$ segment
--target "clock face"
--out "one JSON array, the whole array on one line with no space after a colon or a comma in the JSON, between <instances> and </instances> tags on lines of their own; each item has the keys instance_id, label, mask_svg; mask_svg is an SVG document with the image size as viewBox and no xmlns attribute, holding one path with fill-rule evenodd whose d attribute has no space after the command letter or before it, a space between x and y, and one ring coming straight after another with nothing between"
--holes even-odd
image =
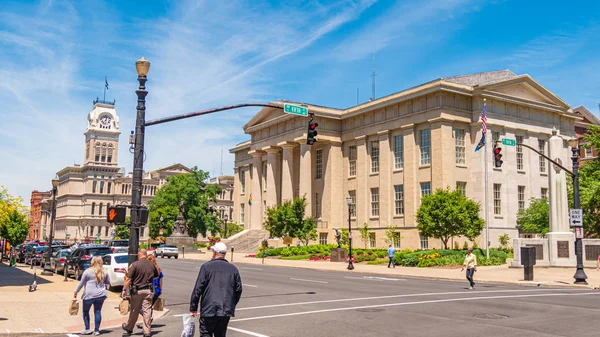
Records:
<instances>
[{"instance_id":1,"label":"clock face","mask_svg":"<svg viewBox=\"0 0 600 337\"><path fill-rule=\"evenodd\" d=\"M112 118L109 116L105 116L107 115L100 117L100 123L102 126L109 127L112 121Z\"/></svg>"}]
</instances>

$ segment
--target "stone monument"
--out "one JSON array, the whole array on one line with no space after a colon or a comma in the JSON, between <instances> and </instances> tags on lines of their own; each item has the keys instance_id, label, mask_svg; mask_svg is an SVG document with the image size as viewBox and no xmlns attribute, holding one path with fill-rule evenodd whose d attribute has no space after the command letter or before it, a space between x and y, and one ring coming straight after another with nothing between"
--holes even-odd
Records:
<instances>
[{"instance_id":1,"label":"stone monument","mask_svg":"<svg viewBox=\"0 0 600 337\"><path fill-rule=\"evenodd\" d=\"M331 251L330 261L333 262L345 262L347 254L346 250L345 248L341 248L340 240L341 238L341 234L338 228L334 228L335 232L336 232L335 237L336 240L338 245L338 248L333 248Z\"/></svg>"},{"instance_id":2,"label":"stone monument","mask_svg":"<svg viewBox=\"0 0 600 337\"><path fill-rule=\"evenodd\" d=\"M550 232L546 234L546 238L534 239L514 239L513 245L515 257L512 266L516 267L520 265L520 247L525 246L535 246L538 259L536 266L549 266L572 267L576 266L576 258L574 245L575 239L574 233L570 231L569 218L569 212L567 192L567 173L559 167L551 163L550 167L548 171L549 203L549 222ZM548 142L549 149L548 157L566 167L565 153L569 153L565 147L563 138L559 136L557 130L553 128L552 135Z\"/></svg>"},{"instance_id":3,"label":"stone monument","mask_svg":"<svg viewBox=\"0 0 600 337\"><path fill-rule=\"evenodd\" d=\"M190 250L196 250L197 248L194 244L194 239L189 236L187 229L187 223L185 220L183 215L185 210L184 207L184 202L182 199L179 204L179 213L174 224L173 229L172 235L166 238L166 243L176 245L180 249L183 247Z\"/></svg>"}]
</instances>

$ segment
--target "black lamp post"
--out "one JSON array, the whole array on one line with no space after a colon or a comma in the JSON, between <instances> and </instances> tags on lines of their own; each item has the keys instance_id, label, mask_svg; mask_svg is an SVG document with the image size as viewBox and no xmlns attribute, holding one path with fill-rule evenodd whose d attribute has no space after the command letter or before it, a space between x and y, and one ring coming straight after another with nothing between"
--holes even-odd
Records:
<instances>
[{"instance_id":1,"label":"black lamp post","mask_svg":"<svg viewBox=\"0 0 600 337\"><path fill-rule=\"evenodd\" d=\"M348 225L349 253L349 263L347 267L348 270L352 270L354 269L352 252L352 242L351 221L351 210L352 200L351 196L347 196L346 201L347 201L348 209Z\"/></svg>"},{"instance_id":2,"label":"black lamp post","mask_svg":"<svg viewBox=\"0 0 600 337\"><path fill-rule=\"evenodd\" d=\"M578 161L579 157L579 152L578 139L574 138L569 140L569 145L571 146L573 171L572 173L573 177L573 185L574 205L574 209L580 209L579 182L579 175L578 171L579 163ZM584 271L583 261L582 246L582 239L576 235L575 248L576 255L577 261L576 272L574 276L575 280L574 284L582 284L586 285L589 283L586 282L587 276Z\"/></svg>"},{"instance_id":3,"label":"black lamp post","mask_svg":"<svg viewBox=\"0 0 600 337\"><path fill-rule=\"evenodd\" d=\"M59 180L55 178L52 181L52 187L53 185L52 194L53 198L52 205L52 209L50 229L49 244L45 260L44 266L44 270L40 275L49 276L53 276L53 270L51 269L51 265L50 260L51 262L52 247L54 227L54 223L56 216L56 196L59 183Z\"/></svg>"},{"instance_id":4,"label":"black lamp post","mask_svg":"<svg viewBox=\"0 0 600 337\"><path fill-rule=\"evenodd\" d=\"M228 220L228 216L226 213L224 216L224 226L223 235L226 240L227 237L227 228Z\"/></svg>"},{"instance_id":5,"label":"black lamp post","mask_svg":"<svg viewBox=\"0 0 600 337\"><path fill-rule=\"evenodd\" d=\"M145 225L139 221L140 217L139 211L141 207L144 152L145 124L145 99L148 93L145 89L145 84L147 80L147 74L151 64L143 57L136 62L136 69L138 76L139 87L136 91L137 99L137 111L135 132L134 153L133 175L132 182L131 222L130 227L130 234L128 255L128 264L131 264L137 260L137 255L139 247L139 227Z\"/></svg>"}]
</instances>

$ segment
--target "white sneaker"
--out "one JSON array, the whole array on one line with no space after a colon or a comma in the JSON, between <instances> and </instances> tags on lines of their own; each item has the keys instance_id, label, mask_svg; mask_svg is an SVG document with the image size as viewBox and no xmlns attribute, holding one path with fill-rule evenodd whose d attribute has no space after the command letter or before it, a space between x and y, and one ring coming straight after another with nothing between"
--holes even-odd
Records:
<instances>
[{"instance_id":1,"label":"white sneaker","mask_svg":"<svg viewBox=\"0 0 600 337\"><path fill-rule=\"evenodd\" d=\"M82 335L91 335L92 333L92 331L90 330L85 330L80 333Z\"/></svg>"},{"instance_id":2,"label":"white sneaker","mask_svg":"<svg viewBox=\"0 0 600 337\"><path fill-rule=\"evenodd\" d=\"M99 336L100 334L100 332L98 331L94 331L93 335L95 336Z\"/></svg>"},{"instance_id":3,"label":"white sneaker","mask_svg":"<svg viewBox=\"0 0 600 337\"><path fill-rule=\"evenodd\" d=\"M469 287L468 290L473 290L473 287Z\"/></svg>"}]
</instances>

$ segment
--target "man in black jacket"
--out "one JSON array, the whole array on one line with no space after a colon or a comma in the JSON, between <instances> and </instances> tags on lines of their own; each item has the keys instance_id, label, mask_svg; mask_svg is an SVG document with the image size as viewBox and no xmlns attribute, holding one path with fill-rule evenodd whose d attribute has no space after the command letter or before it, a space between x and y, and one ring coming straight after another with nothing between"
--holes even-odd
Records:
<instances>
[{"instance_id":1,"label":"man in black jacket","mask_svg":"<svg viewBox=\"0 0 600 337\"><path fill-rule=\"evenodd\" d=\"M202 265L194 288L191 297L190 308L190 312L194 317L198 317L198 304L201 298L200 313L200 337L225 337L227 328L230 318L235 315L235 308L240 299L242 292L242 282L237 268L225 259L227 248L224 243L218 242L211 249L213 252L213 259L207 262Z\"/></svg>"}]
</instances>

